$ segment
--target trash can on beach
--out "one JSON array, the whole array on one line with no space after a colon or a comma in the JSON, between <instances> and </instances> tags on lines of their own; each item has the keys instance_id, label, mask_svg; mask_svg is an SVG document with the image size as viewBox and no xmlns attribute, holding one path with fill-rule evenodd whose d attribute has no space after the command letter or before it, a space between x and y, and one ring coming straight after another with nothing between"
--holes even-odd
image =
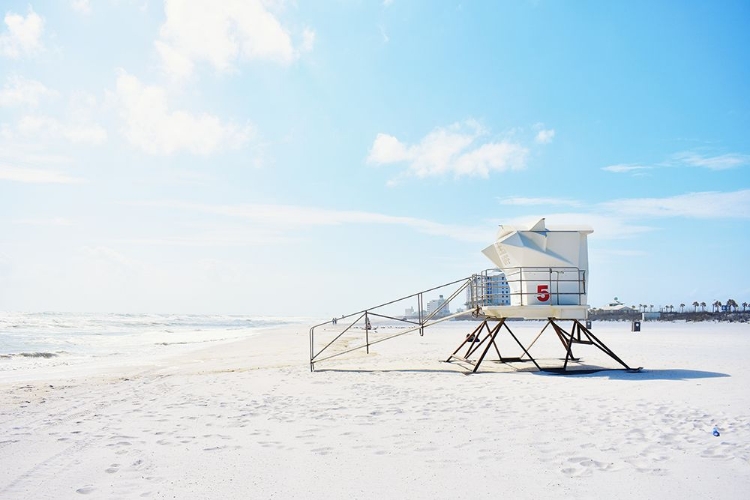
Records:
<instances>
[{"instance_id":1,"label":"trash can on beach","mask_svg":"<svg viewBox=\"0 0 750 500\"><path fill-rule=\"evenodd\" d=\"M592 321L590 320L586 320L585 323L585 327L590 330L592 327Z\"/></svg>"},{"instance_id":2,"label":"trash can on beach","mask_svg":"<svg viewBox=\"0 0 750 500\"><path fill-rule=\"evenodd\" d=\"M631 331L634 332L640 332L641 324L642 323L638 320L633 320L632 322Z\"/></svg>"}]
</instances>

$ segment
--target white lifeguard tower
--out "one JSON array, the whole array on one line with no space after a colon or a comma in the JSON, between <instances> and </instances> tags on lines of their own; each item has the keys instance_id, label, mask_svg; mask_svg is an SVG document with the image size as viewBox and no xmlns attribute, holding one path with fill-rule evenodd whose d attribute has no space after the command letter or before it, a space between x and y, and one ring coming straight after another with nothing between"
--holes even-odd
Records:
<instances>
[{"instance_id":1,"label":"white lifeguard tower","mask_svg":"<svg viewBox=\"0 0 750 500\"><path fill-rule=\"evenodd\" d=\"M588 273L587 236L594 231L588 227L547 227L544 218L530 227L500 226L495 242L482 251L498 268L432 288L310 327L310 369L314 370L316 364L363 348L368 353L372 345L413 332L423 335L426 328L438 323L471 315L481 319L481 324L472 331L446 361L469 365L472 372L476 372L492 347L502 363L532 362L539 371L572 372L598 371L593 369L568 370L569 363L581 361L573 355L573 345L593 345L630 371L634 371L592 333L587 319ZM556 333L566 352L562 366L541 366L529 351L549 326ZM508 319L546 319L545 325L528 346L524 346L508 326ZM502 355L496 339L501 332L508 332L522 352L517 356ZM467 294L467 309L451 313L447 306L465 290ZM399 317L388 311L398 304L409 304L406 314ZM560 324L564 321L572 321L572 326L568 332ZM428 295L439 293L440 298L427 301Z\"/></svg>"},{"instance_id":2,"label":"white lifeguard tower","mask_svg":"<svg viewBox=\"0 0 750 500\"><path fill-rule=\"evenodd\" d=\"M562 368L544 368L548 371L566 371L569 361L579 361L573 356L572 347L574 343L596 346L629 370L633 370L591 333L589 328L580 322L587 319L588 261L587 236L594 231L589 227L564 227L548 228L543 217L529 228L501 225L495 242L482 251L505 274L510 290L510 305L485 305L479 301L472 305L475 309L475 315L486 317L481 325L475 329L446 361L460 361L472 364L476 373L490 347L494 346L501 362L512 362L531 361L537 368L542 369L529 353L530 348L550 325L566 349L566 356ZM523 346L507 325L506 320L511 318L530 319L546 319L547 323L528 348ZM504 329L509 333L523 351L523 355L516 357L502 356L494 338ZM571 331L567 332L558 322L566 320L572 321ZM477 361L470 360L471 355L479 351L483 345L484 349ZM462 357L457 353L468 343L468 349Z\"/></svg>"}]
</instances>

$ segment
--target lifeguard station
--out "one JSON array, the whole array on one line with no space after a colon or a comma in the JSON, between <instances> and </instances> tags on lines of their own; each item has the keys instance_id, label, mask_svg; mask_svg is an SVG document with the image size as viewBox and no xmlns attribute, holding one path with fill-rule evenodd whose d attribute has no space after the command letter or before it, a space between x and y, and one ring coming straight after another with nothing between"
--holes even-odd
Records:
<instances>
[{"instance_id":1,"label":"lifeguard station","mask_svg":"<svg viewBox=\"0 0 750 500\"><path fill-rule=\"evenodd\" d=\"M459 361L471 364L475 373L492 347L502 362L531 362L540 370L565 372L570 361L578 361L573 352L573 345L591 345L597 347L628 370L633 370L601 341L582 323L587 317L588 252L587 237L593 230L587 227L569 227L547 228L544 217L528 229L505 225L500 226L495 243L482 251L505 275L509 289L510 305L489 305L479 294L473 306L477 315L483 315L485 319L461 344L446 361ZM550 326L564 347L566 353L561 367L541 367L529 352L538 339ZM506 322L511 318L548 320L529 346L524 347ZM515 357L502 356L496 342L497 336L503 331L508 333L520 347L522 354ZM571 321L570 331L565 330L560 323ZM475 362L471 356L481 353ZM459 354L466 347L464 354Z\"/></svg>"},{"instance_id":2,"label":"lifeguard station","mask_svg":"<svg viewBox=\"0 0 750 500\"><path fill-rule=\"evenodd\" d=\"M570 363L580 361L573 353L573 346L595 346L629 371L634 371L602 342L581 322L587 319L588 255L587 236L594 231L587 227L546 227L545 218L528 228L504 225L500 227L495 242L482 251L498 268L404 297L314 326L310 330L310 368L314 370L315 364L360 349L369 350L371 345L413 332L423 335L426 328L440 322L470 315L482 320L445 361L470 366L470 372L476 372L492 349L501 363L531 363L539 370L566 373ZM561 366L542 366L531 354L532 348L547 329L554 331L566 353ZM524 346L508 324L510 319L546 320L544 326L528 346ZM516 356L502 355L497 336L508 334L519 348ZM384 312L390 307L405 301L416 301L416 310L402 316ZM467 310L454 313L449 313L448 304L463 292L467 293ZM440 295L441 302L430 301L425 311L425 294L446 290L446 300ZM507 292L502 301L496 300L497 278L503 276ZM572 322L568 331L563 326L564 322ZM587 370L576 369L576 374ZM376 327L379 320L382 328Z\"/></svg>"}]
</instances>

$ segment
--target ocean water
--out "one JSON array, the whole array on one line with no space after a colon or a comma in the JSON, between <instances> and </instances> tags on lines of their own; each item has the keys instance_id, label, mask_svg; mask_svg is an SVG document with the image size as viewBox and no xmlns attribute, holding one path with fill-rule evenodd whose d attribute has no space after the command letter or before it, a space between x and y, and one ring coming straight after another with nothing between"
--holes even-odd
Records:
<instances>
[{"instance_id":1,"label":"ocean water","mask_svg":"<svg viewBox=\"0 0 750 500\"><path fill-rule=\"evenodd\" d=\"M233 315L122 314L22 313L10 313L0 312L0 371L31 364L81 363L87 360L167 353L216 342L243 339L257 334L267 328L302 321L298 319Z\"/></svg>"}]
</instances>

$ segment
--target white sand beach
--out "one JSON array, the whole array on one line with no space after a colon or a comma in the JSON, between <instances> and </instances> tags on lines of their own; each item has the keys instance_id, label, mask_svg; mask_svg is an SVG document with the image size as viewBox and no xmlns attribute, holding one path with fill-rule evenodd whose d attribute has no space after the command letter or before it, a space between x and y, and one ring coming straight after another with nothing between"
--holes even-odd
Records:
<instances>
[{"instance_id":1,"label":"white sand beach","mask_svg":"<svg viewBox=\"0 0 750 500\"><path fill-rule=\"evenodd\" d=\"M318 365L314 373L309 372L307 327L286 325L242 341L223 342L170 357L137 359L128 364L67 371L64 367L6 371L0 379L0 499L103 498L472 498L748 498L750 483L750 325L722 323L644 323L641 333L630 333L630 323L595 323L592 331L632 366L644 366L643 372L604 371L588 375L564 376L528 371L486 361L480 373L465 376L465 367L443 362L473 325L455 321L373 346L370 354L359 353ZM523 340L531 339L541 324L529 322L511 326ZM587 347L576 353L596 365L616 366ZM715 425L722 435L711 435Z\"/></svg>"}]
</instances>

